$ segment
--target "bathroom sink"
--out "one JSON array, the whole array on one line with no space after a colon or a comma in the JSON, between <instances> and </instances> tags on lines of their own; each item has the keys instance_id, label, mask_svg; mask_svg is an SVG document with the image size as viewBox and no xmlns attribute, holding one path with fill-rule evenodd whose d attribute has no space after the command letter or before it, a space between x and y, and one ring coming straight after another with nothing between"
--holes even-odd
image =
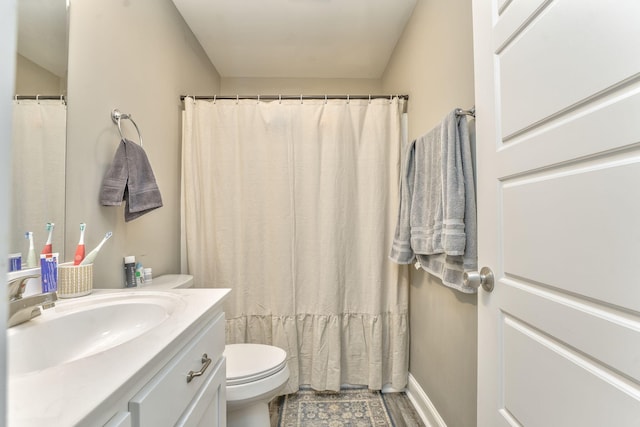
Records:
<instances>
[{"instance_id":1,"label":"bathroom sink","mask_svg":"<svg viewBox=\"0 0 640 427\"><path fill-rule=\"evenodd\" d=\"M7 330L8 358L8 372L10 376L26 375L91 357L108 351L148 333L171 317L180 302L179 297L170 293L153 292L139 293L120 292L95 296L89 296L72 300L58 300L56 307L43 311L41 316Z\"/></svg>"}]
</instances>

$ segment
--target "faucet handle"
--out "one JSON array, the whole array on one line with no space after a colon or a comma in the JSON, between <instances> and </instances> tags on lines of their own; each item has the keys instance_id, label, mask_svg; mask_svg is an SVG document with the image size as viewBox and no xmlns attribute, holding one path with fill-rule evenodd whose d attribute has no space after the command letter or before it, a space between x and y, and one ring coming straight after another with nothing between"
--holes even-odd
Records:
<instances>
[{"instance_id":1,"label":"faucet handle","mask_svg":"<svg viewBox=\"0 0 640 427\"><path fill-rule=\"evenodd\" d=\"M41 315L42 310L48 309L54 307L57 299L57 293L53 291L51 292L31 295L14 299L9 302L9 317L7 323L8 327L10 327L23 323Z\"/></svg>"},{"instance_id":2,"label":"faucet handle","mask_svg":"<svg viewBox=\"0 0 640 427\"><path fill-rule=\"evenodd\" d=\"M26 288L27 280L40 277L40 273L39 269L31 269L29 270L24 270L13 272L8 273L8 296L10 301L22 298L22 296Z\"/></svg>"},{"instance_id":3,"label":"faucet handle","mask_svg":"<svg viewBox=\"0 0 640 427\"><path fill-rule=\"evenodd\" d=\"M46 298L41 305L42 309L45 310L50 308L55 307L55 303L58 299L57 292L54 291L43 294Z\"/></svg>"}]
</instances>

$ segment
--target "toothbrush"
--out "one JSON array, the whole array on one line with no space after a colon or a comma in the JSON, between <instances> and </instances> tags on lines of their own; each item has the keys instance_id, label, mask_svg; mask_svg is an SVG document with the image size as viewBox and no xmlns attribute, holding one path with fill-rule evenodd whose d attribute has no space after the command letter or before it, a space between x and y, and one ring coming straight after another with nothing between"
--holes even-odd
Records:
<instances>
[{"instance_id":1,"label":"toothbrush","mask_svg":"<svg viewBox=\"0 0 640 427\"><path fill-rule=\"evenodd\" d=\"M84 237L86 225L85 223L81 223L80 226L80 237L76 250L74 260L74 265L79 265L83 260L85 257L85 250Z\"/></svg>"},{"instance_id":2,"label":"toothbrush","mask_svg":"<svg viewBox=\"0 0 640 427\"><path fill-rule=\"evenodd\" d=\"M46 228L49 233L48 238L44 247L41 253L42 254L51 254L52 252L52 235L55 224L53 223L47 223Z\"/></svg>"},{"instance_id":3,"label":"toothbrush","mask_svg":"<svg viewBox=\"0 0 640 427\"><path fill-rule=\"evenodd\" d=\"M25 234L25 238L29 240L29 246L27 259L26 263L26 267L29 268L33 268L37 267L36 253L35 253L33 236L33 232L26 232Z\"/></svg>"},{"instance_id":4,"label":"toothbrush","mask_svg":"<svg viewBox=\"0 0 640 427\"><path fill-rule=\"evenodd\" d=\"M106 233L106 234L102 241L98 244L95 249L94 249L84 258L80 264L81 265L87 265L93 263L93 262L104 243L112 236L112 232L110 231Z\"/></svg>"}]
</instances>

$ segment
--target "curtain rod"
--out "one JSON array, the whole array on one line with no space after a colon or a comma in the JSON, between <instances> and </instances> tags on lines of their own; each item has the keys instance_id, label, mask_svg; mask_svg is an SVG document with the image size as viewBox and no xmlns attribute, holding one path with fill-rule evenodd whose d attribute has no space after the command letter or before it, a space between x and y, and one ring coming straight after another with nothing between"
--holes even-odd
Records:
<instances>
[{"instance_id":1,"label":"curtain rod","mask_svg":"<svg viewBox=\"0 0 640 427\"><path fill-rule=\"evenodd\" d=\"M13 100L58 100L65 101L65 96L63 95L15 95Z\"/></svg>"},{"instance_id":2,"label":"curtain rod","mask_svg":"<svg viewBox=\"0 0 640 427\"><path fill-rule=\"evenodd\" d=\"M242 96L238 95L232 96L203 96L181 95L179 100L183 101L187 96L199 100L215 100L219 99L224 100L238 100L242 99L259 100L310 100L317 100L340 99L346 100L351 99L389 99L395 97L406 100L409 100L409 95L262 95Z\"/></svg>"}]
</instances>

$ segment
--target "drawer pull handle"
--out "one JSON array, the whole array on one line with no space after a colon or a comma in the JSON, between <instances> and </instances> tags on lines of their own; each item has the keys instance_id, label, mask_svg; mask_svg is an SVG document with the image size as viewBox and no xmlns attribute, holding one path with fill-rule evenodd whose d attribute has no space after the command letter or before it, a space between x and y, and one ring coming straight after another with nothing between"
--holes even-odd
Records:
<instances>
[{"instance_id":1,"label":"drawer pull handle","mask_svg":"<svg viewBox=\"0 0 640 427\"><path fill-rule=\"evenodd\" d=\"M203 375L206 370L209 366L212 361L212 359L208 357L206 353L202 355L201 362L203 363L202 367L199 371L195 372L194 371L190 371L187 376L187 383L188 383L192 381L194 377L197 377Z\"/></svg>"}]
</instances>

